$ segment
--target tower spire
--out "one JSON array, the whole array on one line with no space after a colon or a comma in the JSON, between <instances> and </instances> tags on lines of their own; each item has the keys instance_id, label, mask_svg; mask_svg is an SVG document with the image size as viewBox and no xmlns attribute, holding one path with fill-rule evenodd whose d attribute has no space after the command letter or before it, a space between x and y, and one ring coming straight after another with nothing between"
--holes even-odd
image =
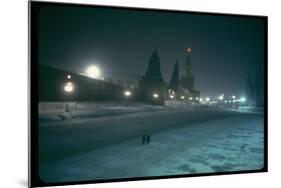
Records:
<instances>
[{"instance_id":1,"label":"tower spire","mask_svg":"<svg viewBox=\"0 0 281 188\"><path fill-rule=\"evenodd\" d=\"M190 77L192 76L191 71L192 71L191 56L191 48L187 48L187 50L186 50L188 54L185 62L184 73L182 74L186 77Z\"/></svg>"},{"instance_id":2,"label":"tower spire","mask_svg":"<svg viewBox=\"0 0 281 188\"><path fill-rule=\"evenodd\" d=\"M175 62L173 73L171 77L169 85L170 89L171 89L176 92L178 91L179 83L180 82L179 79L179 70L178 61L176 61L176 64Z\"/></svg>"},{"instance_id":3,"label":"tower spire","mask_svg":"<svg viewBox=\"0 0 281 188\"><path fill-rule=\"evenodd\" d=\"M184 88L191 92L192 91L193 91L194 78L193 77L191 72L192 70L191 57L191 53L192 49L191 48L187 48L186 50L187 54L186 60L184 65L184 69L182 77L181 84Z\"/></svg>"},{"instance_id":4,"label":"tower spire","mask_svg":"<svg viewBox=\"0 0 281 188\"><path fill-rule=\"evenodd\" d=\"M163 81L163 80L160 68L160 59L158 55L157 50L155 49L152 54L149 60L149 63L148 68L144 76L144 78L150 80L154 80Z\"/></svg>"}]
</instances>

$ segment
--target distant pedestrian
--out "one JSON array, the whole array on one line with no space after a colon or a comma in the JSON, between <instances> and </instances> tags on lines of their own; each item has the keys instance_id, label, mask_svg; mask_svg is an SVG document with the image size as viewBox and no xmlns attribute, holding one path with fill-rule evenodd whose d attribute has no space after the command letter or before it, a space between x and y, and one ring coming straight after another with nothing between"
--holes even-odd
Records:
<instances>
[{"instance_id":1,"label":"distant pedestrian","mask_svg":"<svg viewBox=\"0 0 281 188\"><path fill-rule=\"evenodd\" d=\"M149 144L151 140L151 136L149 135L147 135L147 144Z\"/></svg>"},{"instance_id":2,"label":"distant pedestrian","mask_svg":"<svg viewBox=\"0 0 281 188\"><path fill-rule=\"evenodd\" d=\"M143 134L142 137L142 145L145 145L150 143L151 141L151 136L148 134Z\"/></svg>"}]
</instances>

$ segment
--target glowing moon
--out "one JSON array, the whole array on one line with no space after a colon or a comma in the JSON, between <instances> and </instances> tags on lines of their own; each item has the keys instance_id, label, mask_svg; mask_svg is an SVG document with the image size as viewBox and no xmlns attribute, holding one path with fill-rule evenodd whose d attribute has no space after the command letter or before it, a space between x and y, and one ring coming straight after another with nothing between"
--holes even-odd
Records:
<instances>
[{"instance_id":1,"label":"glowing moon","mask_svg":"<svg viewBox=\"0 0 281 188\"><path fill-rule=\"evenodd\" d=\"M90 65L86 71L87 75L92 78L96 78L95 79L99 78L101 73L99 68L95 65L91 65L91 67Z\"/></svg>"}]
</instances>

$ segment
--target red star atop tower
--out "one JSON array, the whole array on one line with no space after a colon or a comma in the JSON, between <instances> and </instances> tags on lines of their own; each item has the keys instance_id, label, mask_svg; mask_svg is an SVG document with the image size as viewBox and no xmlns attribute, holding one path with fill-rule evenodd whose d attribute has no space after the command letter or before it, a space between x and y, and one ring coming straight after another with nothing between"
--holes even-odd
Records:
<instances>
[{"instance_id":1,"label":"red star atop tower","mask_svg":"<svg viewBox=\"0 0 281 188\"><path fill-rule=\"evenodd\" d=\"M191 53L192 49L191 48L187 48L186 51L189 53Z\"/></svg>"}]
</instances>

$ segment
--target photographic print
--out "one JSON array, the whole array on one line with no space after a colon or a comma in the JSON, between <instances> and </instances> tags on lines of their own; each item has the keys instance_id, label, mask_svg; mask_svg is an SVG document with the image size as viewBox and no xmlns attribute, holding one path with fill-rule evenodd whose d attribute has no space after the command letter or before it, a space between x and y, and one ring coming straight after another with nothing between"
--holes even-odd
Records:
<instances>
[{"instance_id":1,"label":"photographic print","mask_svg":"<svg viewBox=\"0 0 281 188\"><path fill-rule=\"evenodd\" d=\"M42 2L30 2L30 51L31 113L30 136L30 186L42 186L152 179L257 172L267 172L267 17L163 10Z\"/></svg>"}]
</instances>

